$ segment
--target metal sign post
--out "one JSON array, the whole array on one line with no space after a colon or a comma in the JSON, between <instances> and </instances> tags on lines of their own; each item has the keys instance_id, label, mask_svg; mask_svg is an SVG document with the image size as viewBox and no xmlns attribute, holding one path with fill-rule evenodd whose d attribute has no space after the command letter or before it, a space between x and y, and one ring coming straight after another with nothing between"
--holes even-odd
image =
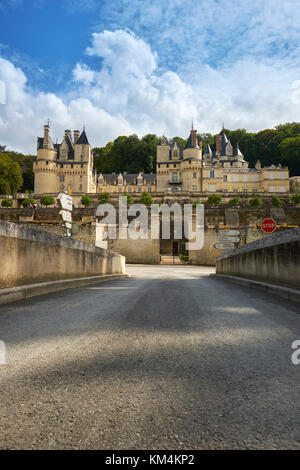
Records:
<instances>
[{"instance_id":1,"label":"metal sign post","mask_svg":"<svg viewBox=\"0 0 300 470\"><path fill-rule=\"evenodd\" d=\"M60 193L58 197L60 204L60 205L62 209L59 214L62 216L63 224L66 230L66 236L71 237L72 235L72 214L73 208L72 197L69 195L65 193Z\"/></svg>"}]
</instances>

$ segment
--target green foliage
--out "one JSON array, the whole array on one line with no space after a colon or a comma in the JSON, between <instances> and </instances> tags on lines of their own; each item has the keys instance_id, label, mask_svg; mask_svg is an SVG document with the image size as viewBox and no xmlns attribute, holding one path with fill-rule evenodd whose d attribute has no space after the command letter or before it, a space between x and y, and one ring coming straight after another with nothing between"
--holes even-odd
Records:
<instances>
[{"instance_id":1,"label":"green foliage","mask_svg":"<svg viewBox=\"0 0 300 470\"><path fill-rule=\"evenodd\" d=\"M123 192L123 196L126 196L127 198L127 203L128 205L132 205L134 203L134 199L133 198L130 194L124 193Z\"/></svg>"},{"instance_id":2,"label":"green foliage","mask_svg":"<svg viewBox=\"0 0 300 470\"><path fill-rule=\"evenodd\" d=\"M88 195L84 194L81 198L81 204L86 207L90 206L92 202L92 200Z\"/></svg>"},{"instance_id":3,"label":"green foliage","mask_svg":"<svg viewBox=\"0 0 300 470\"><path fill-rule=\"evenodd\" d=\"M300 194L296 194L298 193L291 195L290 197L290 201L295 204L299 204L300 202Z\"/></svg>"},{"instance_id":4,"label":"green foliage","mask_svg":"<svg viewBox=\"0 0 300 470\"><path fill-rule=\"evenodd\" d=\"M100 194L99 193L97 197L100 203L102 204L109 203L110 201L110 194L106 192L104 192Z\"/></svg>"},{"instance_id":5,"label":"green foliage","mask_svg":"<svg viewBox=\"0 0 300 470\"><path fill-rule=\"evenodd\" d=\"M229 199L229 204L232 206L236 206L240 204L240 199L239 197L236 197L232 198L230 201Z\"/></svg>"},{"instance_id":6,"label":"green foliage","mask_svg":"<svg viewBox=\"0 0 300 470\"><path fill-rule=\"evenodd\" d=\"M18 163L14 162L7 154L0 153L0 194L10 194L8 195L15 194L21 187L23 182L22 177L21 169Z\"/></svg>"},{"instance_id":7,"label":"green foliage","mask_svg":"<svg viewBox=\"0 0 300 470\"><path fill-rule=\"evenodd\" d=\"M40 201L41 205L46 206L46 207L54 204L55 202L54 198L51 197L46 195L43 195L40 199Z\"/></svg>"},{"instance_id":8,"label":"green foliage","mask_svg":"<svg viewBox=\"0 0 300 470\"><path fill-rule=\"evenodd\" d=\"M277 196L273 196L271 202L272 202L272 206L275 207L281 207L283 205L283 201Z\"/></svg>"},{"instance_id":9,"label":"green foliage","mask_svg":"<svg viewBox=\"0 0 300 470\"><path fill-rule=\"evenodd\" d=\"M262 201L260 197L258 196L257 196L253 197L253 198L249 200L249 205L250 203L251 207L255 208L263 206L262 205Z\"/></svg>"},{"instance_id":10,"label":"green foliage","mask_svg":"<svg viewBox=\"0 0 300 470\"><path fill-rule=\"evenodd\" d=\"M136 173L143 172L147 173L154 172L156 167L156 154L158 141L158 137L154 134L149 134L140 139L134 134L129 136L120 136L112 142L109 142L105 147L93 149L96 171L104 173L121 172Z\"/></svg>"},{"instance_id":11,"label":"green foliage","mask_svg":"<svg viewBox=\"0 0 300 470\"><path fill-rule=\"evenodd\" d=\"M22 174L23 181L22 185L17 189L24 193L27 190L33 192L34 188L34 182L33 163L36 159L36 156L32 155L25 155L21 153L16 152L7 150L3 150L3 154L7 155L11 160L20 165Z\"/></svg>"},{"instance_id":12,"label":"green foliage","mask_svg":"<svg viewBox=\"0 0 300 470\"><path fill-rule=\"evenodd\" d=\"M281 153L282 158L285 163L289 167L291 176L300 175L300 136L297 137L290 137L285 139L280 142L279 146Z\"/></svg>"},{"instance_id":13,"label":"green foliage","mask_svg":"<svg viewBox=\"0 0 300 470\"><path fill-rule=\"evenodd\" d=\"M211 194L213 195L209 195L207 199L207 203L211 205L219 205L221 203L222 199L221 195L217 194Z\"/></svg>"},{"instance_id":14,"label":"green foliage","mask_svg":"<svg viewBox=\"0 0 300 470\"><path fill-rule=\"evenodd\" d=\"M1 201L1 206L7 208L11 207L13 206L13 202L12 199L6 198Z\"/></svg>"},{"instance_id":15,"label":"green foliage","mask_svg":"<svg viewBox=\"0 0 300 470\"><path fill-rule=\"evenodd\" d=\"M35 200L31 198L25 198L22 203L23 207L25 208L29 206L29 205L33 205L35 202Z\"/></svg>"},{"instance_id":16,"label":"green foliage","mask_svg":"<svg viewBox=\"0 0 300 470\"><path fill-rule=\"evenodd\" d=\"M180 137L177 136L172 139L178 143L178 145L179 145L183 148L185 148L187 141L184 139Z\"/></svg>"},{"instance_id":17,"label":"green foliage","mask_svg":"<svg viewBox=\"0 0 300 470\"><path fill-rule=\"evenodd\" d=\"M151 194L148 192L143 192L139 200L140 203L149 206L153 203L153 199Z\"/></svg>"}]
</instances>

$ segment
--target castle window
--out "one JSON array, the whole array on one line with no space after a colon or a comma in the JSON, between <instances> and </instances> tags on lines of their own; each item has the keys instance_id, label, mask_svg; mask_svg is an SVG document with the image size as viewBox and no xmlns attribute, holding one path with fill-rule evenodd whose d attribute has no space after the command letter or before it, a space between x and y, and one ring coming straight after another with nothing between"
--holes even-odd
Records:
<instances>
[{"instance_id":1,"label":"castle window","mask_svg":"<svg viewBox=\"0 0 300 470\"><path fill-rule=\"evenodd\" d=\"M48 165L48 163L50 162L46 161L46 165Z\"/></svg>"},{"instance_id":2,"label":"castle window","mask_svg":"<svg viewBox=\"0 0 300 470\"><path fill-rule=\"evenodd\" d=\"M130 187L128 187L128 192L131 193L132 192L132 188Z\"/></svg>"},{"instance_id":3,"label":"castle window","mask_svg":"<svg viewBox=\"0 0 300 470\"><path fill-rule=\"evenodd\" d=\"M63 168L63 164L61 164L60 167Z\"/></svg>"},{"instance_id":4,"label":"castle window","mask_svg":"<svg viewBox=\"0 0 300 470\"><path fill-rule=\"evenodd\" d=\"M140 186L138 189L139 194L140 193L142 192L142 188Z\"/></svg>"},{"instance_id":5,"label":"castle window","mask_svg":"<svg viewBox=\"0 0 300 470\"><path fill-rule=\"evenodd\" d=\"M80 176L80 183L82 180L82 176Z\"/></svg>"},{"instance_id":6,"label":"castle window","mask_svg":"<svg viewBox=\"0 0 300 470\"><path fill-rule=\"evenodd\" d=\"M282 186L279 187L279 192L284 192L284 187Z\"/></svg>"},{"instance_id":7,"label":"castle window","mask_svg":"<svg viewBox=\"0 0 300 470\"><path fill-rule=\"evenodd\" d=\"M60 182L64 182L65 178L64 176L60 176Z\"/></svg>"},{"instance_id":8,"label":"castle window","mask_svg":"<svg viewBox=\"0 0 300 470\"><path fill-rule=\"evenodd\" d=\"M210 178L215 178L215 171L210 171L209 174Z\"/></svg>"},{"instance_id":9,"label":"castle window","mask_svg":"<svg viewBox=\"0 0 300 470\"><path fill-rule=\"evenodd\" d=\"M215 192L216 190L216 186L214 185L210 185L209 188L210 193L211 192Z\"/></svg>"},{"instance_id":10,"label":"castle window","mask_svg":"<svg viewBox=\"0 0 300 470\"><path fill-rule=\"evenodd\" d=\"M83 168L83 164L81 164L81 168Z\"/></svg>"},{"instance_id":11,"label":"castle window","mask_svg":"<svg viewBox=\"0 0 300 470\"><path fill-rule=\"evenodd\" d=\"M73 164L71 164L71 168L73 168Z\"/></svg>"},{"instance_id":12,"label":"castle window","mask_svg":"<svg viewBox=\"0 0 300 470\"><path fill-rule=\"evenodd\" d=\"M274 179L274 174L275 173L271 172L269 174L269 179Z\"/></svg>"},{"instance_id":13,"label":"castle window","mask_svg":"<svg viewBox=\"0 0 300 470\"><path fill-rule=\"evenodd\" d=\"M194 179L197 178L197 175L194 171L193 176Z\"/></svg>"},{"instance_id":14,"label":"castle window","mask_svg":"<svg viewBox=\"0 0 300 470\"><path fill-rule=\"evenodd\" d=\"M279 173L279 179L284 179L284 173L280 172L282 173Z\"/></svg>"},{"instance_id":15,"label":"castle window","mask_svg":"<svg viewBox=\"0 0 300 470\"><path fill-rule=\"evenodd\" d=\"M238 192L238 189L233 189L233 192Z\"/></svg>"},{"instance_id":16,"label":"castle window","mask_svg":"<svg viewBox=\"0 0 300 470\"><path fill-rule=\"evenodd\" d=\"M79 188L80 192L82 191L82 183Z\"/></svg>"},{"instance_id":17,"label":"castle window","mask_svg":"<svg viewBox=\"0 0 300 470\"><path fill-rule=\"evenodd\" d=\"M246 193L248 192L248 189L243 189L243 192Z\"/></svg>"},{"instance_id":18,"label":"castle window","mask_svg":"<svg viewBox=\"0 0 300 470\"><path fill-rule=\"evenodd\" d=\"M238 175L233 175L233 181L238 181Z\"/></svg>"},{"instance_id":19,"label":"castle window","mask_svg":"<svg viewBox=\"0 0 300 470\"><path fill-rule=\"evenodd\" d=\"M152 188L150 186L148 189L148 192L152 192Z\"/></svg>"},{"instance_id":20,"label":"castle window","mask_svg":"<svg viewBox=\"0 0 300 470\"><path fill-rule=\"evenodd\" d=\"M243 181L246 182L248 181L248 176L247 175L243 175Z\"/></svg>"},{"instance_id":21,"label":"castle window","mask_svg":"<svg viewBox=\"0 0 300 470\"><path fill-rule=\"evenodd\" d=\"M85 160L84 159L84 155L81 155L81 161Z\"/></svg>"},{"instance_id":22,"label":"castle window","mask_svg":"<svg viewBox=\"0 0 300 470\"><path fill-rule=\"evenodd\" d=\"M257 192L257 189L253 189L253 192Z\"/></svg>"},{"instance_id":23,"label":"castle window","mask_svg":"<svg viewBox=\"0 0 300 470\"><path fill-rule=\"evenodd\" d=\"M275 192L275 187L274 186L270 186L269 188L269 192Z\"/></svg>"},{"instance_id":24,"label":"castle window","mask_svg":"<svg viewBox=\"0 0 300 470\"><path fill-rule=\"evenodd\" d=\"M223 175L223 182L227 182L228 180L228 179L227 175Z\"/></svg>"},{"instance_id":25,"label":"castle window","mask_svg":"<svg viewBox=\"0 0 300 470\"><path fill-rule=\"evenodd\" d=\"M158 164L158 168L160 168L160 164Z\"/></svg>"},{"instance_id":26,"label":"castle window","mask_svg":"<svg viewBox=\"0 0 300 470\"><path fill-rule=\"evenodd\" d=\"M198 190L198 186L196 185L195 185L191 188L193 188L193 191L197 191Z\"/></svg>"}]
</instances>

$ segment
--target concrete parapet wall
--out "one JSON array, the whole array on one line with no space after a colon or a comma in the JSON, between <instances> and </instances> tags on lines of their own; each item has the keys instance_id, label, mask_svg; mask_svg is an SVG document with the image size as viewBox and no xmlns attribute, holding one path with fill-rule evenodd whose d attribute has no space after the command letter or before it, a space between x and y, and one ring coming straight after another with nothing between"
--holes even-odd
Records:
<instances>
[{"instance_id":1,"label":"concrete parapet wall","mask_svg":"<svg viewBox=\"0 0 300 470\"><path fill-rule=\"evenodd\" d=\"M71 238L68 238L45 231L37 230L24 225L0 221L0 257L1 261L0 280L0 288L5 288L48 281L111 274L125 274L125 258L120 255Z\"/></svg>"},{"instance_id":2,"label":"concrete parapet wall","mask_svg":"<svg viewBox=\"0 0 300 470\"><path fill-rule=\"evenodd\" d=\"M222 255L217 258L217 274L223 274L258 280L280 284L290 287L300 289L300 227L271 235L265 238L255 241L235 250Z\"/></svg>"}]
</instances>

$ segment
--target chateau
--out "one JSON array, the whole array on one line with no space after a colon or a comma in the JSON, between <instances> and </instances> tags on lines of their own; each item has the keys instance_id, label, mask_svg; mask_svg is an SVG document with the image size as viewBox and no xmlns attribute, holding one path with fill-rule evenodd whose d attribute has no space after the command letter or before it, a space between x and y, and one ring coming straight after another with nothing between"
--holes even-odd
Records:
<instances>
[{"instance_id":1,"label":"chateau","mask_svg":"<svg viewBox=\"0 0 300 470\"><path fill-rule=\"evenodd\" d=\"M167 192L188 192L257 193L289 193L289 168L273 165L263 168L258 160L254 168L249 168L248 164L238 146L233 148L223 129L216 139L216 150L212 151L209 145L202 152L202 144L198 139L196 130L192 129L184 149L175 140L169 141L164 136L160 139L157 152L156 174L129 174L125 172L121 174L97 174L93 168L93 154L85 130L81 133L75 130L72 138L71 131L66 130L62 143L53 144L50 135L50 128L48 123L44 128L44 137L37 137L37 159L34 164L35 184L34 190L35 194L54 193L69 190L75 193L99 193L104 192L117 193Z\"/></svg>"}]
</instances>

